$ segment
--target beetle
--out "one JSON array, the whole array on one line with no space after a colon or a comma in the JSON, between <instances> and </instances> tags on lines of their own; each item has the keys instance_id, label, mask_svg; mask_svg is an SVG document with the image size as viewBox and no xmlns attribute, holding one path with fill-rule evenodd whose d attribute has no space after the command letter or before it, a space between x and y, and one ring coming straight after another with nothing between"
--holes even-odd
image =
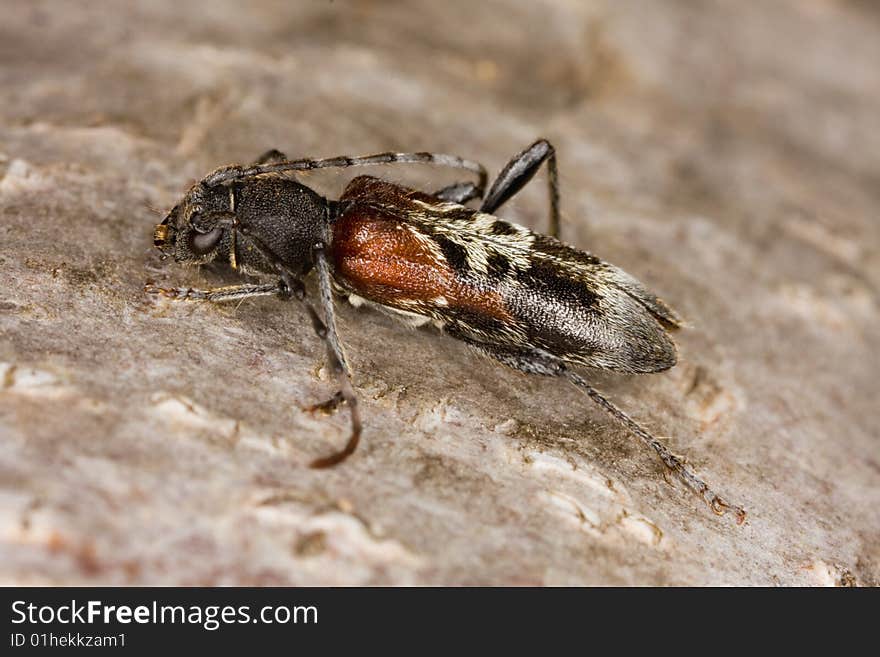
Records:
<instances>
[{"instance_id":1,"label":"beetle","mask_svg":"<svg viewBox=\"0 0 880 657\"><path fill-rule=\"evenodd\" d=\"M180 263L194 265L223 261L242 274L277 280L208 289L146 287L147 291L176 300L220 302L275 294L298 301L310 316L315 332L325 342L330 369L339 383L338 393L308 410L332 412L345 403L351 415L351 432L345 448L310 464L319 468L336 465L355 452L362 430L349 364L337 332L334 294L344 295L355 305L368 304L394 314L413 326L430 323L484 355L524 373L566 378L656 452L664 464L719 515L731 509L740 525L747 515L741 507L729 504L664 444L596 390L575 368L586 367L625 373L655 373L674 367L678 354L669 333L683 324L675 310L632 276L590 253L560 242L558 173L555 148L542 138L512 158L484 194L488 177L482 164L452 155L432 153L384 153L368 156L289 160L282 152L271 149L250 166L234 165L218 168L193 185L154 230L154 245ZM335 167L422 163L465 169L476 176L476 182L460 182L429 193L370 176L354 177L338 200L327 199L285 173ZM493 214L529 182L544 164L547 170L550 226L547 236L501 219ZM314 269L317 275L321 313L309 302L303 280ZM479 209L466 205L477 198Z\"/></svg>"}]
</instances>

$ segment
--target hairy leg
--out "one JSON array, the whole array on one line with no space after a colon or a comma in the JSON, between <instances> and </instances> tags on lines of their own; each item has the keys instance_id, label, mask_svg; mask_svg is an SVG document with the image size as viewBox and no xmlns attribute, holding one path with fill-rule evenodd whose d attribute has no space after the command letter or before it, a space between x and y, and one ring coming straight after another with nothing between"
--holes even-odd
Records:
<instances>
[{"instance_id":1,"label":"hairy leg","mask_svg":"<svg viewBox=\"0 0 880 657\"><path fill-rule=\"evenodd\" d=\"M621 423L645 444L656 452L666 467L703 500L716 514L722 515L730 509L734 514L738 525L742 524L746 517L746 512L742 507L730 504L710 488L682 459L671 452L666 446L590 385L583 377L572 371L561 361L547 354L527 350L482 343L453 331L453 336L466 342L479 352L510 367L526 373L567 378L572 383L584 391L596 403Z\"/></svg>"},{"instance_id":2,"label":"hairy leg","mask_svg":"<svg viewBox=\"0 0 880 657\"><path fill-rule=\"evenodd\" d=\"M313 461L310 467L317 468L330 467L343 461L356 450L362 429L357 403L357 398L351 382L351 374L343 348L339 340L336 325L334 300L332 294L330 269L323 245L316 245L313 251L320 289L320 301L326 325L325 341L327 348L329 364L340 385L340 389L330 400L315 406L319 410L333 410L343 402L347 404L350 413L352 430L346 446L341 450L329 456Z\"/></svg>"},{"instance_id":3,"label":"hairy leg","mask_svg":"<svg viewBox=\"0 0 880 657\"><path fill-rule=\"evenodd\" d=\"M514 156L502 170L486 195L480 210L487 213L492 214L517 193L533 178L542 164L546 162L548 171L549 213L549 235L559 238L560 229L558 175L555 150L547 140L540 139L523 151Z\"/></svg>"},{"instance_id":4,"label":"hairy leg","mask_svg":"<svg viewBox=\"0 0 880 657\"><path fill-rule=\"evenodd\" d=\"M244 284L205 289L177 287L173 288L165 288L146 283L144 290L150 294L157 294L176 301L194 301L221 302L244 299L254 297L277 295L285 293L283 284L279 281L278 283L262 284Z\"/></svg>"}]
</instances>

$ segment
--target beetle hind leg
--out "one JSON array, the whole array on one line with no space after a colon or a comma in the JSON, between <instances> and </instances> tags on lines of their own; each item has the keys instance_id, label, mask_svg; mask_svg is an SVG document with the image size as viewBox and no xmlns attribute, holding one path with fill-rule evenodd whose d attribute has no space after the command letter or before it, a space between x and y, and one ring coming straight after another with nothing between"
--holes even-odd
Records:
<instances>
[{"instance_id":1,"label":"beetle hind leg","mask_svg":"<svg viewBox=\"0 0 880 657\"><path fill-rule=\"evenodd\" d=\"M713 490L689 467L684 459L674 454L657 438L651 434L600 393L578 374L566 368L564 375L572 383L586 392L590 398L625 426L632 433L642 440L645 444L656 452L668 470L696 494L718 515L723 515L728 511L733 511L737 524L743 524L748 513L742 507L729 503Z\"/></svg>"},{"instance_id":2,"label":"beetle hind leg","mask_svg":"<svg viewBox=\"0 0 880 657\"><path fill-rule=\"evenodd\" d=\"M549 203L549 235L559 238L560 228L559 195L558 174L555 148L546 139L540 139L526 149L514 156L502 170L491 186L480 209L481 212L492 214L517 193L533 178L542 164L547 163Z\"/></svg>"},{"instance_id":3,"label":"beetle hind leg","mask_svg":"<svg viewBox=\"0 0 880 657\"><path fill-rule=\"evenodd\" d=\"M647 446L655 451L669 471L695 493L718 515L723 515L728 511L733 511L737 524L742 524L746 518L746 512L742 507L729 503L706 484L687 464L684 459L671 452L661 441L646 430L589 384L583 377L569 369L566 364L553 356L536 351L479 342L454 330L450 330L451 335L467 343L477 351L508 366L528 374L563 377L584 391L596 403L633 433Z\"/></svg>"}]
</instances>

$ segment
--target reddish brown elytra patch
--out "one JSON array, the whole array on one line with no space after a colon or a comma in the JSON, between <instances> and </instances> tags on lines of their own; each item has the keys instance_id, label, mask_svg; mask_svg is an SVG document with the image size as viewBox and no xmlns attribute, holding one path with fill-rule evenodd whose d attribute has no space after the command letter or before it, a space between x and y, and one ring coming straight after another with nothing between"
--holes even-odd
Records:
<instances>
[{"instance_id":1,"label":"reddish brown elytra patch","mask_svg":"<svg viewBox=\"0 0 880 657\"><path fill-rule=\"evenodd\" d=\"M356 294L366 299L394 308L414 310L407 302L418 302L426 306L444 306L466 310L502 320L511 320L498 292L480 290L460 279L439 254L409 229L401 219L390 213L372 205L357 203L345 211L333 225L332 252L336 275Z\"/></svg>"}]
</instances>

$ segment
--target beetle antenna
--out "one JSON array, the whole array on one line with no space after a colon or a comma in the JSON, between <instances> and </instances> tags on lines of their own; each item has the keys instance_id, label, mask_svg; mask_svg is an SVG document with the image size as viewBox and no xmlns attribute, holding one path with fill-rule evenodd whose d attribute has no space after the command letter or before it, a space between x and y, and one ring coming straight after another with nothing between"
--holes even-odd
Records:
<instances>
[{"instance_id":1,"label":"beetle antenna","mask_svg":"<svg viewBox=\"0 0 880 657\"><path fill-rule=\"evenodd\" d=\"M341 168L355 166L422 163L468 170L478 175L478 188L481 196L485 189L487 181L487 171L480 163L464 159L453 155L423 152L400 153L387 152L366 156L343 156L321 159L310 158L262 164L247 167L233 166L220 169L208 175L202 182L208 188L242 179L269 173L278 173L288 171L306 171L325 168Z\"/></svg>"}]
</instances>

